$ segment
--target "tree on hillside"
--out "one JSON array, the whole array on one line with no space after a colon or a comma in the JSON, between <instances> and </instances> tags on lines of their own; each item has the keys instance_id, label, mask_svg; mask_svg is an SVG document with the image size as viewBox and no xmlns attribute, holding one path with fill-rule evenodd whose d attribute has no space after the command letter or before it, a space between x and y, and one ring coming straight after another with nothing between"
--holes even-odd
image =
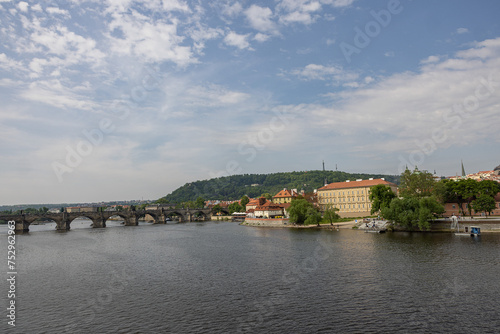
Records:
<instances>
[{"instance_id":1,"label":"tree on hillside","mask_svg":"<svg viewBox=\"0 0 500 334\"><path fill-rule=\"evenodd\" d=\"M161 198L155 201L155 203L160 204L169 204L169 201L164 197Z\"/></svg>"},{"instance_id":2,"label":"tree on hillside","mask_svg":"<svg viewBox=\"0 0 500 334\"><path fill-rule=\"evenodd\" d=\"M323 217L331 224L329 225L333 225L333 221L334 222L340 218L340 217L337 212L339 209L330 204L327 207L323 214Z\"/></svg>"},{"instance_id":3,"label":"tree on hillside","mask_svg":"<svg viewBox=\"0 0 500 334\"><path fill-rule=\"evenodd\" d=\"M371 215L379 211L383 208L389 206L393 198L397 197L396 196L390 187L380 184L371 188L369 198L372 203Z\"/></svg>"},{"instance_id":4,"label":"tree on hillside","mask_svg":"<svg viewBox=\"0 0 500 334\"><path fill-rule=\"evenodd\" d=\"M290 206L288 210L291 224L292 223L299 224L304 224L308 216L308 209L312 207L315 211L316 210L311 203L308 202L304 199L293 199Z\"/></svg>"},{"instance_id":5,"label":"tree on hillside","mask_svg":"<svg viewBox=\"0 0 500 334\"><path fill-rule=\"evenodd\" d=\"M218 214L223 211L222 207L218 204L217 204L213 206L211 211L213 212L211 213Z\"/></svg>"},{"instance_id":6,"label":"tree on hillside","mask_svg":"<svg viewBox=\"0 0 500 334\"><path fill-rule=\"evenodd\" d=\"M195 204L196 208L204 208L205 204L205 200L201 197L198 197L196 201L195 200Z\"/></svg>"},{"instance_id":7,"label":"tree on hillside","mask_svg":"<svg viewBox=\"0 0 500 334\"><path fill-rule=\"evenodd\" d=\"M433 195L432 194L433 187L436 182L432 174L426 171L420 171L416 166L413 172L407 169L401 174L401 182L399 188L399 192L402 197L416 197L420 198Z\"/></svg>"},{"instance_id":8,"label":"tree on hillside","mask_svg":"<svg viewBox=\"0 0 500 334\"><path fill-rule=\"evenodd\" d=\"M272 195L269 193L264 193L259 197L263 197L267 199L268 200L272 200Z\"/></svg>"},{"instance_id":9,"label":"tree on hillside","mask_svg":"<svg viewBox=\"0 0 500 334\"><path fill-rule=\"evenodd\" d=\"M241 197L240 202L241 206L245 208L246 208L246 206L249 202L250 201L248 197L245 195Z\"/></svg>"}]
</instances>

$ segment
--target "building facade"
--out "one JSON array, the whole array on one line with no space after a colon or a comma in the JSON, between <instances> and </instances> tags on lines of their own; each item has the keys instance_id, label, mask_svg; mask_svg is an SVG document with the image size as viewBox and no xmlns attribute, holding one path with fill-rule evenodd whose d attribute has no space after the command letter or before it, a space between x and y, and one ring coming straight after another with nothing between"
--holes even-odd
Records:
<instances>
[{"instance_id":1,"label":"building facade","mask_svg":"<svg viewBox=\"0 0 500 334\"><path fill-rule=\"evenodd\" d=\"M329 184L317 190L318 203L321 211L325 211L330 206L339 209L338 214L342 217L362 217L371 215L371 202L369 198L370 190L373 186L380 185L389 186L396 195L397 191L397 185L393 183L389 182L384 179L372 179L364 180L359 179L355 181L338 182Z\"/></svg>"},{"instance_id":2,"label":"building facade","mask_svg":"<svg viewBox=\"0 0 500 334\"><path fill-rule=\"evenodd\" d=\"M276 204L291 203L292 199L293 199L298 196L297 189L293 189L289 190L285 188L279 192L274 196L273 197L272 202Z\"/></svg>"},{"instance_id":3,"label":"building facade","mask_svg":"<svg viewBox=\"0 0 500 334\"><path fill-rule=\"evenodd\" d=\"M278 217L283 218L284 214L284 209L281 205L288 205L286 204L276 204L270 201L267 201L265 197L260 197L262 198L257 199L257 203L253 203L249 202L247 205L247 217L252 218L274 218Z\"/></svg>"}]
</instances>

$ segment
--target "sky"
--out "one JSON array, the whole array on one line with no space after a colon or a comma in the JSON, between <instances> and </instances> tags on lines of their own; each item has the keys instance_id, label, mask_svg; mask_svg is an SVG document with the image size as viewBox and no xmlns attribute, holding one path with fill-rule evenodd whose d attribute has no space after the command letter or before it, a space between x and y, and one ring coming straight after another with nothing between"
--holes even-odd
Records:
<instances>
[{"instance_id":1,"label":"sky","mask_svg":"<svg viewBox=\"0 0 500 334\"><path fill-rule=\"evenodd\" d=\"M500 31L499 1L323 0L215 1L164 0L0 1L0 204L90 202L160 198L186 183L228 175L321 169L324 160L326 169L360 173L400 174L407 165L449 177L461 172L461 160L467 173L492 169L500 163Z\"/></svg>"}]
</instances>

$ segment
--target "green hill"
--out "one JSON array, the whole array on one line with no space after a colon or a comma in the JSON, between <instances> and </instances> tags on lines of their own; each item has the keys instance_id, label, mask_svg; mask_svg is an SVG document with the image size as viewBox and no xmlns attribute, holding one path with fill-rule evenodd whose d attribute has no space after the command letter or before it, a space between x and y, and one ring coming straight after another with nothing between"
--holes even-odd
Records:
<instances>
[{"instance_id":1,"label":"green hill","mask_svg":"<svg viewBox=\"0 0 500 334\"><path fill-rule=\"evenodd\" d=\"M234 200L239 199L244 195L254 198L259 196L264 193L269 193L274 195L284 188L302 190L310 192L323 186L326 178L328 183L345 181L350 180L374 178L384 178L389 182L399 183L399 176L393 175L369 174L354 174L338 171L307 171L303 172L287 172L267 174L253 174L235 175L188 183L160 199L161 202L176 203L191 201L195 201L199 196L207 200Z\"/></svg>"}]
</instances>

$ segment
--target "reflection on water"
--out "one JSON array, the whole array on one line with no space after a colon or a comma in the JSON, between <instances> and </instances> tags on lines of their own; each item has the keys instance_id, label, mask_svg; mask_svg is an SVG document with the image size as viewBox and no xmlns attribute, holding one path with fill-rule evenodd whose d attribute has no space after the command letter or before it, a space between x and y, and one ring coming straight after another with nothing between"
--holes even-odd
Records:
<instances>
[{"instance_id":1,"label":"reflection on water","mask_svg":"<svg viewBox=\"0 0 500 334\"><path fill-rule=\"evenodd\" d=\"M145 224L128 228L117 221L107 223L108 229L91 229L89 221L75 221L68 232L56 233L54 224L31 226L30 234L17 237L19 271L18 290L18 325L15 329L20 333L131 333L225 333L244 332L269 333L495 333L500 324L497 308L500 303L499 264L500 234L485 234L479 238L457 238L450 234L398 233L370 234L352 230L333 231L249 228L230 223L195 223L164 225ZM2 248L6 248L6 238L0 238Z\"/></svg>"}]
</instances>

